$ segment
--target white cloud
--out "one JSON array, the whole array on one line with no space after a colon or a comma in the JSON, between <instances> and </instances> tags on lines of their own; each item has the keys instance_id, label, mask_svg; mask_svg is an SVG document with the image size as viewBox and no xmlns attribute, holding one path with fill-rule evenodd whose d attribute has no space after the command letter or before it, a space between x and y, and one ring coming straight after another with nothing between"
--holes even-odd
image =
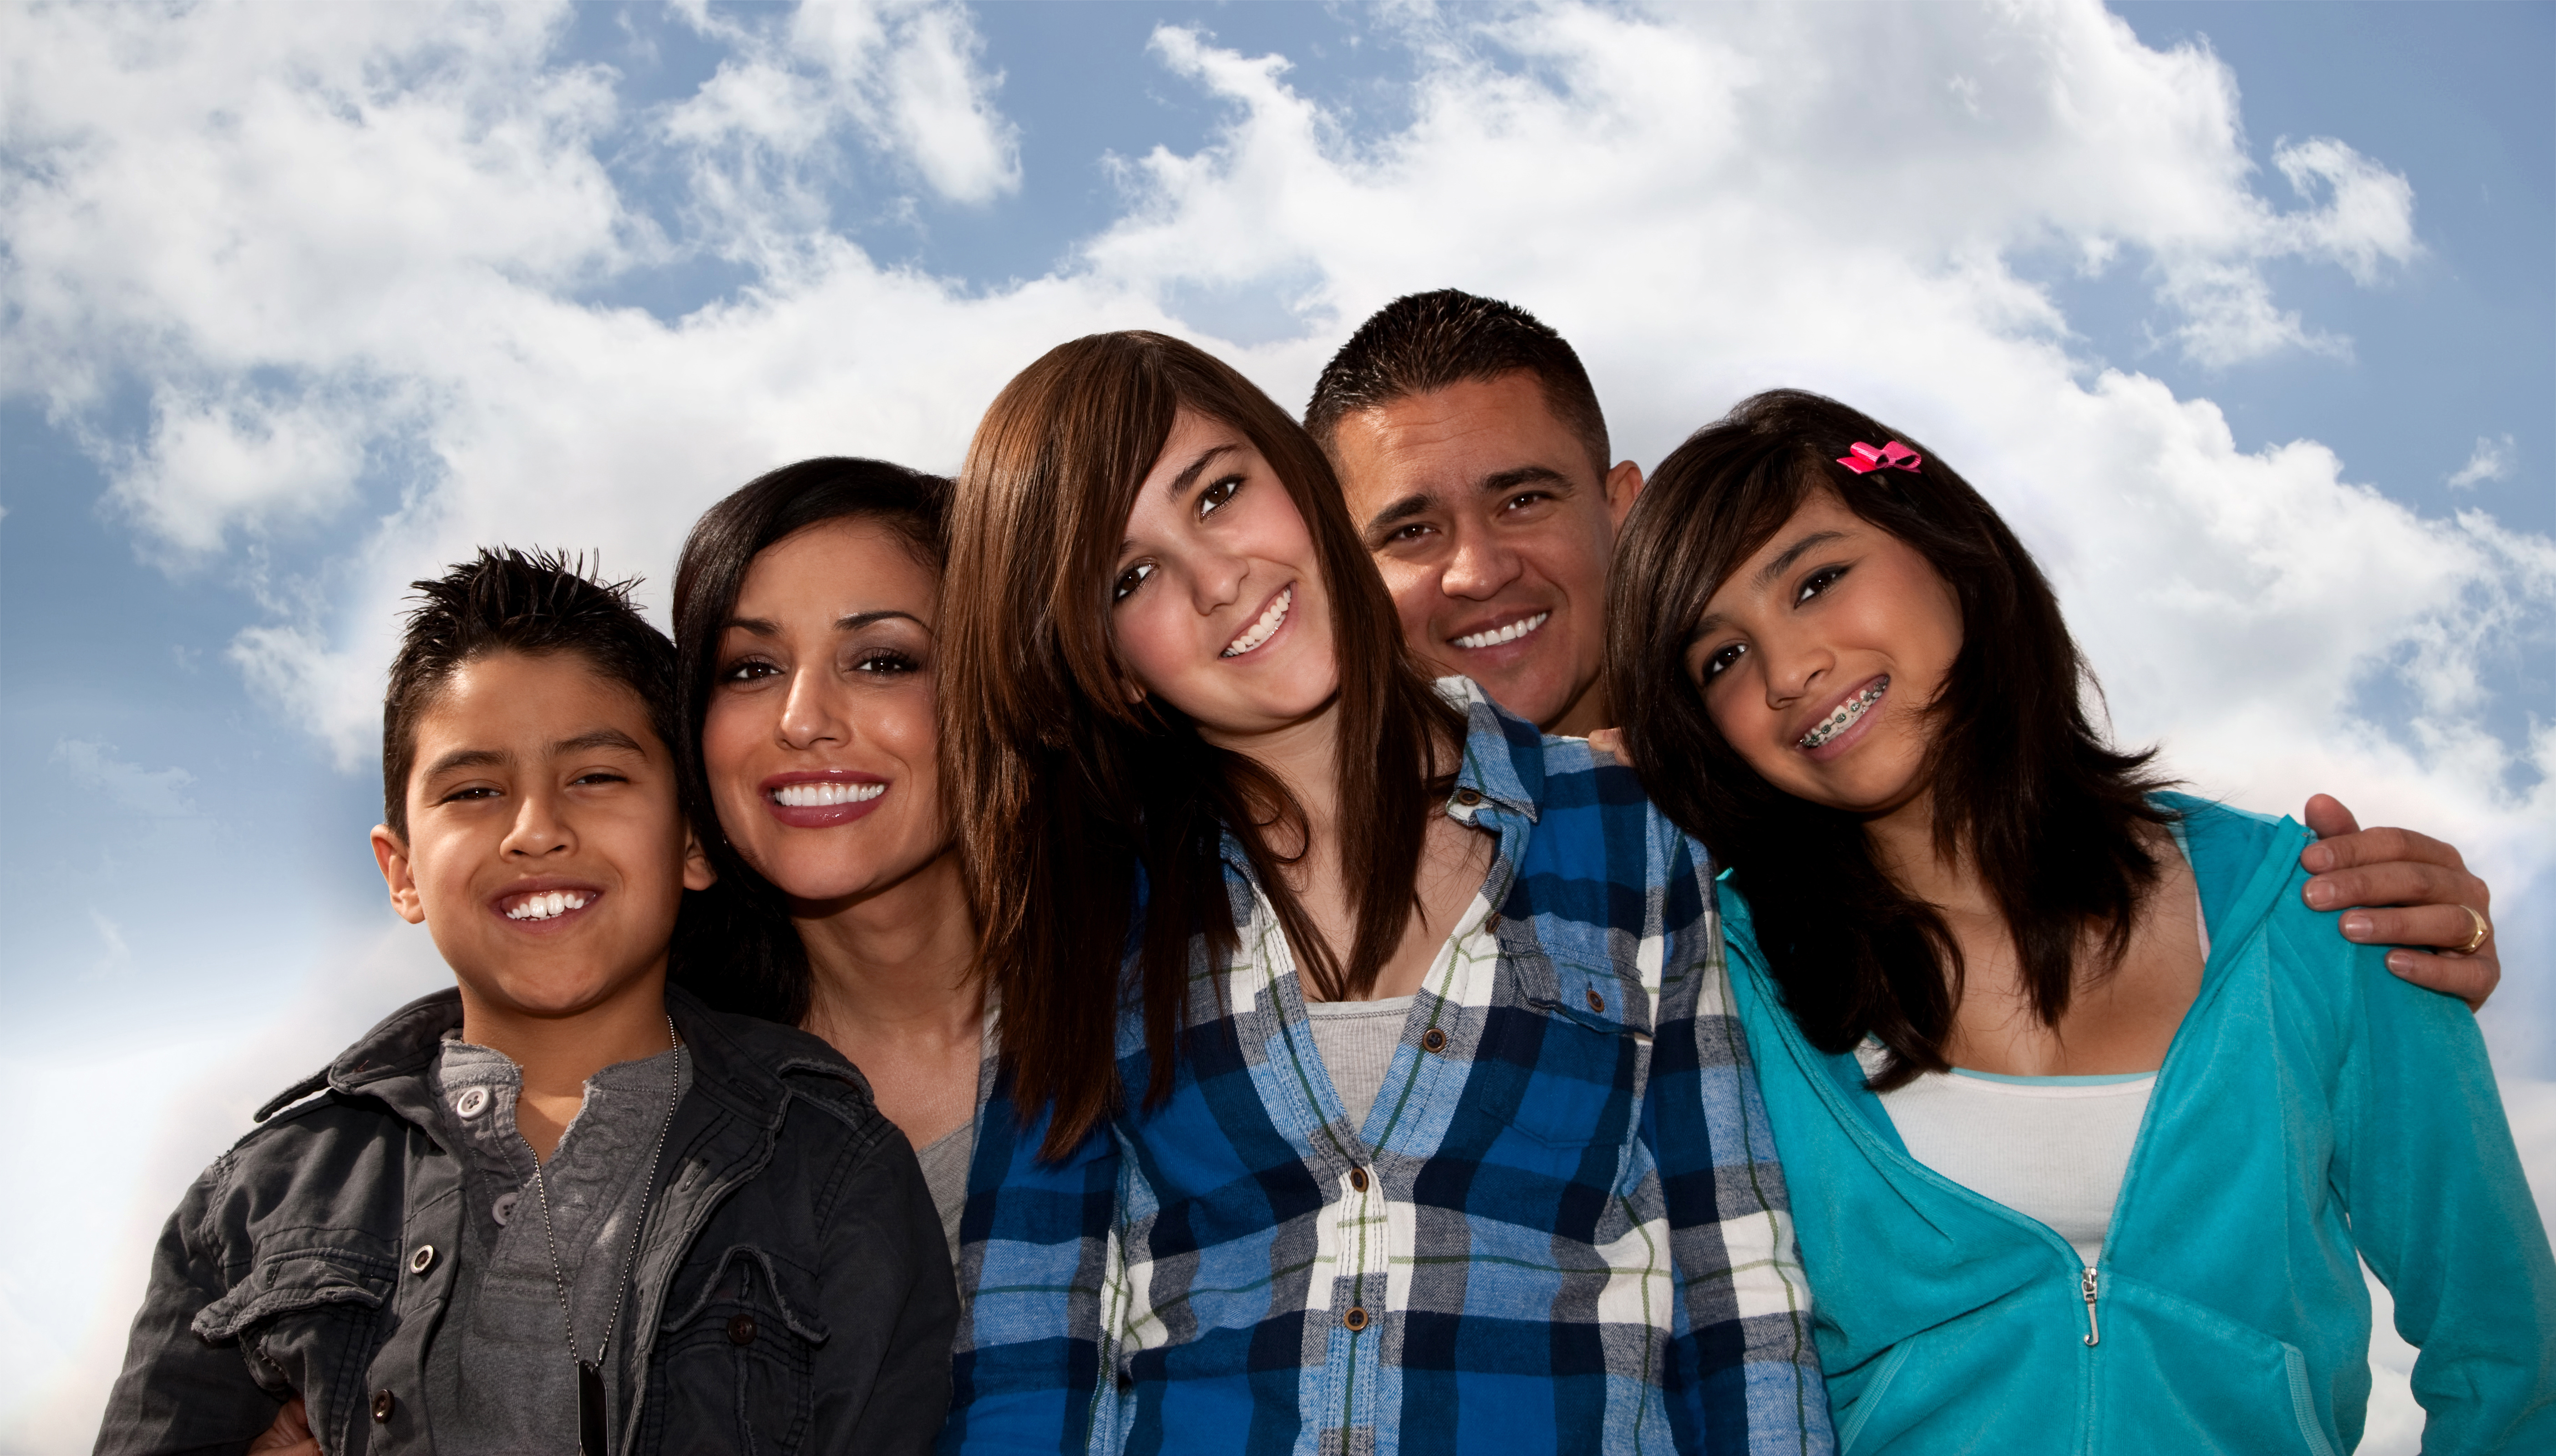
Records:
<instances>
[{"instance_id":1,"label":"white cloud","mask_svg":"<svg viewBox=\"0 0 2556 1456\"><path fill-rule=\"evenodd\" d=\"M2457 471L2448 477L2447 483L2454 488L2472 488L2485 481L2496 481L2510 477L2517 463L2517 453L2513 435L2507 433L2498 438L2479 437L2470 460Z\"/></svg>"},{"instance_id":2,"label":"white cloud","mask_svg":"<svg viewBox=\"0 0 2556 1456\"><path fill-rule=\"evenodd\" d=\"M92 739L61 739L54 745L53 760L76 785L103 793L112 807L156 818L189 817L197 811L185 791L195 782L193 775L180 766L154 770L116 757L114 746Z\"/></svg>"}]
</instances>

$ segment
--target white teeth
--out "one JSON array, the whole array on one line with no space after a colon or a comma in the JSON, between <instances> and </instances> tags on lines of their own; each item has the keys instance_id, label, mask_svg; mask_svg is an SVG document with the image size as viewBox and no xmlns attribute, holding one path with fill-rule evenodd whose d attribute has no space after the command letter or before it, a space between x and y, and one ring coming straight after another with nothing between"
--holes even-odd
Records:
<instances>
[{"instance_id":1,"label":"white teeth","mask_svg":"<svg viewBox=\"0 0 2556 1456\"><path fill-rule=\"evenodd\" d=\"M856 783L840 781L813 781L781 786L771 792L774 802L785 807L826 807L869 801L883 794L887 786L883 783Z\"/></svg>"},{"instance_id":2,"label":"white teeth","mask_svg":"<svg viewBox=\"0 0 2556 1456\"><path fill-rule=\"evenodd\" d=\"M1518 639L1539 628L1551 616L1548 610L1502 627L1453 639L1454 645L1468 649L1477 649L1497 645Z\"/></svg>"},{"instance_id":3,"label":"white teeth","mask_svg":"<svg viewBox=\"0 0 2556 1456\"><path fill-rule=\"evenodd\" d=\"M1889 680L1886 676L1878 679L1865 690L1843 703L1818 725L1798 740L1798 745L1806 749L1815 749L1832 740L1860 718L1887 691Z\"/></svg>"},{"instance_id":4,"label":"white teeth","mask_svg":"<svg viewBox=\"0 0 2556 1456\"><path fill-rule=\"evenodd\" d=\"M588 896L580 892L569 891L553 891L529 895L506 912L507 918L520 921L549 919L573 910L583 908L588 902Z\"/></svg>"},{"instance_id":5,"label":"white teeth","mask_svg":"<svg viewBox=\"0 0 2556 1456\"><path fill-rule=\"evenodd\" d=\"M1292 602L1293 589L1292 585L1279 595L1248 630L1233 640L1219 655L1228 658L1241 655L1255 649L1269 638L1283 621Z\"/></svg>"}]
</instances>

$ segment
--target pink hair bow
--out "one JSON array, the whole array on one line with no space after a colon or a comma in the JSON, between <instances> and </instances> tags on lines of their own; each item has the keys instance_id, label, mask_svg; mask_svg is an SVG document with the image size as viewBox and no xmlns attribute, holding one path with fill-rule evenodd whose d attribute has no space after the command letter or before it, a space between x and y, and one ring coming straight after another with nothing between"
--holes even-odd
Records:
<instances>
[{"instance_id":1,"label":"pink hair bow","mask_svg":"<svg viewBox=\"0 0 2556 1456\"><path fill-rule=\"evenodd\" d=\"M1858 475L1886 466L1915 472L1924 458L1895 439L1886 445L1878 448L1859 442L1852 445L1848 456L1838 458L1836 462Z\"/></svg>"}]
</instances>

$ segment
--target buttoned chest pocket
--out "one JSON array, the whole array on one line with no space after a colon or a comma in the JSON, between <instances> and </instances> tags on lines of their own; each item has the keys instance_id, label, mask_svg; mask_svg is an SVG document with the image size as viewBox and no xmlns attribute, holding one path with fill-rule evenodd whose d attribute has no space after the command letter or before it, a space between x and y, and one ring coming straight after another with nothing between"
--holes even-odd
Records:
<instances>
[{"instance_id":1,"label":"buttoned chest pocket","mask_svg":"<svg viewBox=\"0 0 2556 1456\"><path fill-rule=\"evenodd\" d=\"M817 1280L807 1271L749 1245L727 1248L687 1300L669 1300L670 1316L661 1324L650 1412L643 1421L644 1447L654 1451L796 1452L804 1448L813 1419L812 1364L828 1333L813 1311Z\"/></svg>"},{"instance_id":2,"label":"buttoned chest pocket","mask_svg":"<svg viewBox=\"0 0 2556 1456\"><path fill-rule=\"evenodd\" d=\"M395 1285L396 1272L390 1249L352 1237L340 1244L301 1244L257 1251L248 1275L195 1315L191 1329L213 1345L237 1343L257 1385L279 1397L303 1395L316 1431L342 1430L380 1337L381 1312Z\"/></svg>"},{"instance_id":3,"label":"buttoned chest pocket","mask_svg":"<svg viewBox=\"0 0 2556 1456\"><path fill-rule=\"evenodd\" d=\"M1501 1158L1521 1168L1586 1186L1611 1187L1635 1125L1651 1055L1647 998L1625 990L1611 972L1537 958L1514 958L1511 965L1523 993L1518 1002L1494 1008L1484 1028L1484 1065L1475 1069L1505 1084L1491 1101L1504 1114L1511 1136L1502 1139Z\"/></svg>"}]
</instances>

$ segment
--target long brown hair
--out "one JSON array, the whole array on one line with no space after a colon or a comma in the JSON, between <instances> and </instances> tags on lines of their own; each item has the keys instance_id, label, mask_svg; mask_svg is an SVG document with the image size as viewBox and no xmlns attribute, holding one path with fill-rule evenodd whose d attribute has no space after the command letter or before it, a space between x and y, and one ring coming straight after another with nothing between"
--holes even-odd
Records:
<instances>
[{"instance_id":1,"label":"long brown hair","mask_svg":"<svg viewBox=\"0 0 2556 1456\"><path fill-rule=\"evenodd\" d=\"M1192 976L1192 940L1203 937L1212 965L1230 957L1238 943L1218 853L1223 831L1238 838L1301 965L1324 996L1367 991L1407 923L1427 820L1463 726L1406 655L1391 602L1360 545L1328 463L1302 428L1237 372L1189 343L1133 331L1080 338L1050 351L1006 385L975 431L954 493L942 630L942 764L981 926L981 959L1002 1001L1001 1057L1023 1118L1053 1108L1043 1152L1061 1157L1122 1102L1115 1034L1124 999L1140 999L1149 1063L1147 1106L1168 1098ZM1109 619L1109 585L1135 495L1185 408L1238 430L1272 466L1308 526L1331 601L1340 678L1338 728L1342 854L1358 928L1344 958L1312 927L1270 845L1273 828L1304 832L1305 815L1279 780L1246 756L1214 747L1169 704L1131 702ZM1130 945L1138 893L1144 896L1141 944ZM1129 951L1137 953L1134 986L1120 972Z\"/></svg>"},{"instance_id":2,"label":"long brown hair","mask_svg":"<svg viewBox=\"0 0 2556 1456\"><path fill-rule=\"evenodd\" d=\"M2138 831L2167 820L2146 798L2166 781L2148 770L2154 751L2115 751L2086 712L2095 684L2038 565L1990 505L1932 449L1840 403L1809 392L1777 389L1751 397L1678 447L1653 473L1621 533L1608 587L1608 671L1629 750L1655 803L1713 850L1748 897L1770 969L1805 1035L1825 1052L1845 1052L1872 1034L1891 1054L1871 1085L1883 1091L1940 1070L1965 968L1942 916L1895 885L1876 863L1858 818L1784 794L1752 769L1716 728L1685 662L1691 631L1716 590L1769 541L1813 490L1829 489L1855 515L1913 547L1954 591L1962 612L1963 646L1929 715L1936 734L1929 758L1938 853L1969 856L2005 916L2036 1014L2055 1025L2078 987L2079 949L2089 929L2100 933L2092 975L2109 974L2127 948L2140 896L2158 873ZM1854 474L1836 463L1853 445L1896 441L1924 457L1920 468Z\"/></svg>"}]
</instances>

